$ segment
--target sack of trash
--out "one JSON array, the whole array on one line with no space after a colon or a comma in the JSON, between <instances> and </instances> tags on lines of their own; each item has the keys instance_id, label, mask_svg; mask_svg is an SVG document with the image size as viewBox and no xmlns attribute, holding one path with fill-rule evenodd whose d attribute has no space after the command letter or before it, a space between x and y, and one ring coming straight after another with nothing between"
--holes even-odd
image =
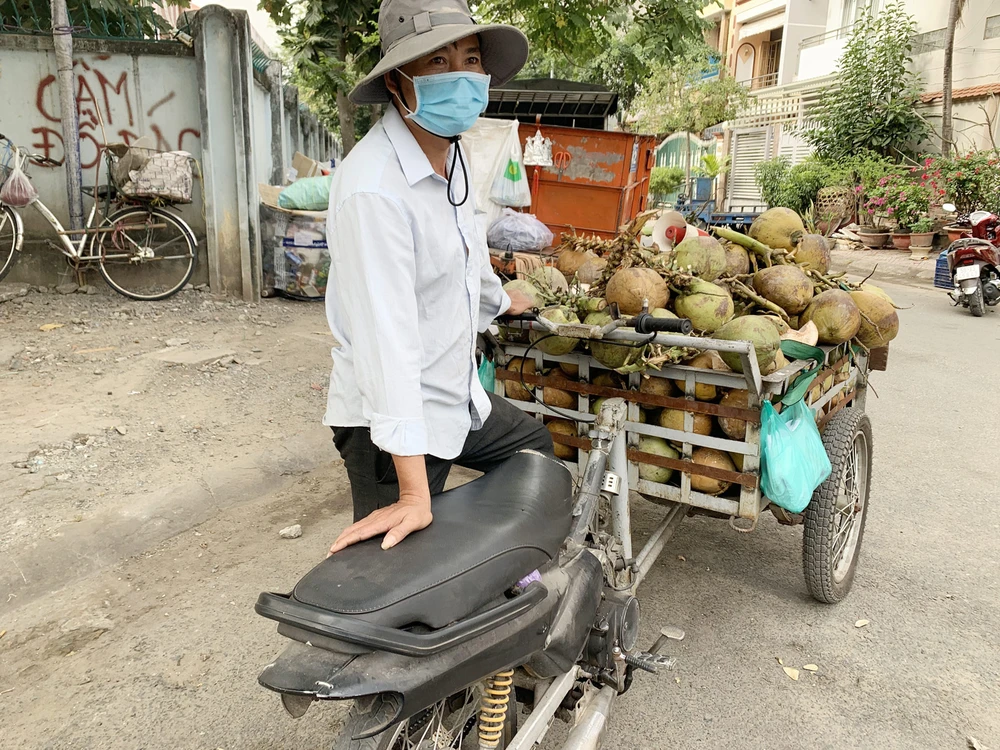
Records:
<instances>
[{"instance_id":1,"label":"sack of trash","mask_svg":"<svg viewBox=\"0 0 1000 750\"><path fill-rule=\"evenodd\" d=\"M284 188L279 195L278 200L279 207L289 210L314 211L328 211L332 174L317 177L301 178Z\"/></svg>"},{"instance_id":2,"label":"sack of trash","mask_svg":"<svg viewBox=\"0 0 1000 750\"><path fill-rule=\"evenodd\" d=\"M491 224L487 233L489 247L499 250L519 252L537 252L551 246L554 238L552 231L532 214L521 213L507 207L500 217Z\"/></svg>"}]
</instances>

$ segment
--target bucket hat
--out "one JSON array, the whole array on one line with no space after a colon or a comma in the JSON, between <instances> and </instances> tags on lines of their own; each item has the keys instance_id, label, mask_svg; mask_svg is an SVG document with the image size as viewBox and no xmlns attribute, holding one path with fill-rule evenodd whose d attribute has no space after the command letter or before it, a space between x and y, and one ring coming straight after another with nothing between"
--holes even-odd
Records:
<instances>
[{"instance_id":1,"label":"bucket hat","mask_svg":"<svg viewBox=\"0 0 1000 750\"><path fill-rule=\"evenodd\" d=\"M515 27L501 24L478 25L473 18L467 0L381 0L378 26L382 52L382 58L372 71L353 89L349 98L355 105L388 103L391 98L384 82L385 74L468 36L479 34L481 41L481 55L483 68L492 78L492 85L502 85L515 76L527 61L529 47L527 37Z\"/></svg>"}]
</instances>

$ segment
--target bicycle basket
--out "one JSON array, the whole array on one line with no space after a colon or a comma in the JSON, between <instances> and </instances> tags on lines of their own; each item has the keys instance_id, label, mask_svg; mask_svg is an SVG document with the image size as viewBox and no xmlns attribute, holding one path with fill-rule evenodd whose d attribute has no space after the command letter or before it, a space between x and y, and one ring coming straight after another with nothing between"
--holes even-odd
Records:
<instances>
[{"instance_id":1,"label":"bicycle basket","mask_svg":"<svg viewBox=\"0 0 1000 750\"><path fill-rule=\"evenodd\" d=\"M120 146L108 149L112 155L111 178L117 190L125 197L135 199L156 199L173 203L190 203L193 189L193 157L187 152L164 152L140 146L130 146L124 149Z\"/></svg>"}]
</instances>

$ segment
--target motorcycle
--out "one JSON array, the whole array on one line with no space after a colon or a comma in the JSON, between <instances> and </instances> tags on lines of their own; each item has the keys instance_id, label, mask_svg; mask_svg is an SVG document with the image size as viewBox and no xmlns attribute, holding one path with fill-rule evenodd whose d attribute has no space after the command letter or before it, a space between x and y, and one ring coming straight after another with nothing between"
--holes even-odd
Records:
<instances>
[{"instance_id":1,"label":"motorcycle","mask_svg":"<svg viewBox=\"0 0 1000 750\"><path fill-rule=\"evenodd\" d=\"M951 278L952 288L949 295L955 305L961 305L968 308L974 317L982 317L987 306L994 306L1000 303L1000 238L998 232L1000 217L988 211L975 211L965 216L959 216L956 223L969 228L967 235L951 243L946 253L947 267ZM952 213L956 212L955 205L944 203L944 210Z\"/></svg>"},{"instance_id":2,"label":"motorcycle","mask_svg":"<svg viewBox=\"0 0 1000 750\"><path fill-rule=\"evenodd\" d=\"M255 612L278 623L278 633L290 640L281 654L259 674L259 684L280 694L286 712L300 718L315 701L354 700L333 750L416 750L471 749L530 750L546 735L556 718L571 724L563 750L598 750L615 700L629 688L636 670L657 673L672 664L660 651L669 640L683 638L682 630L666 628L647 650L639 648L640 605L635 593L685 514L685 506L674 504L639 553L633 553L630 525L625 400L614 398L604 401L590 434L589 454L576 491L570 470L556 459L532 451L519 452L498 469L433 498L434 523L383 552L377 539L359 543L331 556L307 573L289 594L261 593ZM602 332L602 338L636 344L654 339L670 345L679 339L659 332L690 333L691 321L656 318L646 313L613 321ZM518 326L554 334L556 325L534 316L521 316ZM528 713L519 728L519 703Z\"/></svg>"}]
</instances>

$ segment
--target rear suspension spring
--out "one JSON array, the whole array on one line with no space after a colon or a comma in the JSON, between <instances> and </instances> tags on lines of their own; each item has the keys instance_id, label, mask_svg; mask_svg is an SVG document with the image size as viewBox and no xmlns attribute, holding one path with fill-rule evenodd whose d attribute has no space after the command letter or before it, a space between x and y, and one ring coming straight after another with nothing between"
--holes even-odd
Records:
<instances>
[{"instance_id":1,"label":"rear suspension spring","mask_svg":"<svg viewBox=\"0 0 1000 750\"><path fill-rule=\"evenodd\" d=\"M486 681L485 689L480 701L479 720L479 750L491 750L498 748L503 735L504 726L506 722L513 682L513 669L497 673Z\"/></svg>"}]
</instances>

